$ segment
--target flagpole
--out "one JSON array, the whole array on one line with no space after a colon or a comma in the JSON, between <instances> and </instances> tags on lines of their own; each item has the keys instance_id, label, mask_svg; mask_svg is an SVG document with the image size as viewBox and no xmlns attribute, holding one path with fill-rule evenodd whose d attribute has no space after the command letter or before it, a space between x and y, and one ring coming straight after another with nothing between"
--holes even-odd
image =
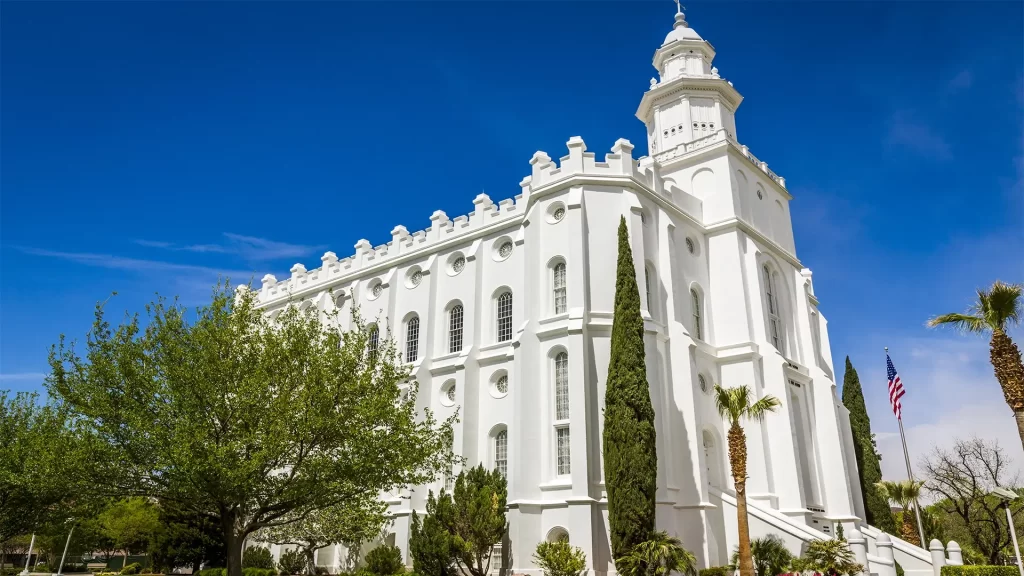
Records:
<instances>
[{"instance_id":1,"label":"flagpole","mask_svg":"<svg viewBox=\"0 0 1024 576\"><path fill-rule=\"evenodd\" d=\"M913 474L905 437L904 429L901 416L897 416L899 428L909 481L914 482ZM918 499L914 499L914 509L922 549L927 549L920 512L920 505ZM886 354L888 358L888 347L885 347Z\"/></svg>"}]
</instances>

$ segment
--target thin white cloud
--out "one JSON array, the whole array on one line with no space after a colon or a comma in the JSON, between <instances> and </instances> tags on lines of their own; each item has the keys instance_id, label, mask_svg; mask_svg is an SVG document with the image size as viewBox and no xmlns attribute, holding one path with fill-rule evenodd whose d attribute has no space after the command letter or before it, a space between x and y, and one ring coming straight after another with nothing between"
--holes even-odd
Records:
<instances>
[{"instance_id":1,"label":"thin white cloud","mask_svg":"<svg viewBox=\"0 0 1024 576\"><path fill-rule=\"evenodd\" d=\"M225 232L222 236L227 240L221 244L214 243L181 245L163 241L141 240L135 240L135 243L142 246L167 250L197 253L213 253L237 255L246 260L257 262L288 258L301 258L325 247L321 246L305 245L280 242L263 238Z\"/></svg>"},{"instance_id":2,"label":"thin white cloud","mask_svg":"<svg viewBox=\"0 0 1024 576\"><path fill-rule=\"evenodd\" d=\"M0 381L43 381L48 374L43 373L36 373L0 373Z\"/></svg>"},{"instance_id":3,"label":"thin white cloud","mask_svg":"<svg viewBox=\"0 0 1024 576\"><path fill-rule=\"evenodd\" d=\"M84 265L103 268L141 272L178 272L230 277L235 278L246 278L252 275L252 271L231 270L221 269L206 266L124 257L106 254L55 251L29 247L22 247L22 251L28 254L45 257L62 259Z\"/></svg>"},{"instance_id":4,"label":"thin white cloud","mask_svg":"<svg viewBox=\"0 0 1024 576\"><path fill-rule=\"evenodd\" d=\"M930 126L911 117L911 113L904 111L898 111L890 117L889 129L887 137L889 145L905 147L922 156L938 160L947 160L953 157L950 145L943 136L935 132Z\"/></svg>"}]
</instances>

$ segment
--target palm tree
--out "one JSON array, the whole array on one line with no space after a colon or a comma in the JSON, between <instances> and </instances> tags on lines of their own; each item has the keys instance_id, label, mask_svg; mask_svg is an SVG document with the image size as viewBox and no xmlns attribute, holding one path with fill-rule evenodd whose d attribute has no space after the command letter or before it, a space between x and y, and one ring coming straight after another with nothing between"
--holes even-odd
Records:
<instances>
[{"instance_id":1,"label":"palm tree","mask_svg":"<svg viewBox=\"0 0 1024 576\"><path fill-rule=\"evenodd\" d=\"M919 481L905 480L903 481L882 481L875 484L882 497L902 508L901 538L914 545L921 546L917 528L910 510L911 503L916 506L924 482Z\"/></svg>"},{"instance_id":2,"label":"palm tree","mask_svg":"<svg viewBox=\"0 0 1024 576\"><path fill-rule=\"evenodd\" d=\"M929 326L951 325L965 333L991 333L990 346L990 360L994 368L996 378L1002 388L1007 403L1013 411L1021 440L1024 446L1024 367L1019 349L1006 332L1008 327L1019 324L1024 316L1024 300L1022 296L1024 286L996 281L988 291L978 289L978 299L965 314L951 313L935 317L928 321Z\"/></svg>"},{"instance_id":3,"label":"palm tree","mask_svg":"<svg viewBox=\"0 0 1024 576\"><path fill-rule=\"evenodd\" d=\"M793 566L799 572L812 571L826 576L857 575L864 571L864 566L856 562L855 556L845 541L831 539L827 540L815 540L809 543L804 556L794 561Z\"/></svg>"},{"instance_id":4,"label":"palm tree","mask_svg":"<svg viewBox=\"0 0 1024 576\"><path fill-rule=\"evenodd\" d=\"M622 557L619 561L622 567L619 574L623 576L667 576L672 572L679 572L688 576L696 576L696 558L692 553L683 548L680 539L670 536L665 531L654 531L648 539L635 545L629 553Z\"/></svg>"},{"instance_id":5,"label":"palm tree","mask_svg":"<svg viewBox=\"0 0 1024 576\"><path fill-rule=\"evenodd\" d=\"M778 536L773 533L765 537L751 540L751 550L754 566L758 576L777 576L786 572L794 559L793 555L786 546L784 541ZM739 563L739 553L738 548L734 551L731 561L731 568L735 569Z\"/></svg>"},{"instance_id":6,"label":"palm tree","mask_svg":"<svg viewBox=\"0 0 1024 576\"><path fill-rule=\"evenodd\" d=\"M741 417L754 421L760 421L770 412L774 411L782 402L769 394L751 404L751 394L749 388L744 385L726 389L715 383L715 397L717 409L721 416L729 421L730 427L728 432L729 456L736 496L739 536L739 546L738 553L740 576L754 576L754 571L749 533L745 486L747 477L746 468L747 455L745 434L740 424Z\"/></svg>"}]
</instances>

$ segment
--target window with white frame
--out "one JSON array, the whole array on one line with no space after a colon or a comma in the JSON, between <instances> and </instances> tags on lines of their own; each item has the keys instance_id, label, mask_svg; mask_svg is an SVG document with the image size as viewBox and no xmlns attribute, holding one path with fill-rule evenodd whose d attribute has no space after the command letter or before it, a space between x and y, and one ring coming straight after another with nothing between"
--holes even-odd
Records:
<instances>
[{"instance_id":1,"label":"window with white frame","mask_svg":"<svg viewBox=\"0 0 1024 576\"><path fill-rule=\"evenodd\" d=\"M778 293L776 277L766 264L763 268L764 285L766 305L768 316L769 337L771 342L781 354L785 355L784 342L784 333L778 301Z\"/></svg>"},{"instance_id":2,"label":"window with white frame","mask_svg":"<svg viewBox=\"0 0 1024 576\"><path fill-rule=\"evenodd\" d=\"M559 314L565 313L567 309L566 280L566 266L564 262L558 262L553 269L553 291L554 313Z\"/></svg>"},{"instance_id":3,"label":"window with white frame","mask_svg":"<svg viewBox=\"0 0 1024 576\"><path fill-rule=\"evenodd\" d=\"M508 443L507 430L501 430L494 436L494 467L503 477L507 477L507 457L508 453L507 446Z\"/></svg>"},{"instance_id":4,"label":"window with white frame","mask_svg":"<svg viewBox=\"0 0 1024 576\"><path fill-rule=\"evenodd\" d=\"M503 567L502 546L500 543L493 546L491 552L491 556L489 566L489 571L494 572L499 572Z\"/></svg>"},{"instance_id":5,"label":"window with white frame","mask_svg":"<svg viewBox=\"0 0 1024 576\"><path fill-rule=\"evenodd\" d=\"M567 426L556 428L557 472L558 475L566 475L570 474L570 430Z\"/></svg>"},{"instance_id":6,"label":"window with white frame","mask_svg":"<svg viewBox=\"0 0 1024 576\"><path fill-rule=\"evenodd\" d=\"M693 334L696 339L703 339L702 326L702 320L701 316L702 312L701 307L701 299L697 289L691 289L690 291L692 307L693 325Z\"/></svg>"},{"instance_id":7,"label":"window with white frame","mask_svg":"<svg viewBox=\"0 0 1024 576\"><path fill-rule=\"evenodd\" d=\"M370 357L375 357L379 347L379 329L375 324L369 327L369 333L367 341L367 352Z\"/></svg>"},{"instance_id":8,"label":"window with white frame","mask_svg":"<svg viewBox=\"0 0 1024 576\"><path fill-rule=\"evenodd\" d=\"M556 411L555 419L561 421L569 419L569 396L568 373L568 357L566 352L560 352L555 358L555 405Z\"/></svg>"},{"instance_id":9,"label":"window with white frame","mask_svg":"<svg viewBox=\"0 0 1024 576\"><path fill-rule=\"evenodd\" d=\"M463 306L460 304L452 307L449 311L448 353L455 353L462 350L463 342L463 321L464 311Z\"/></svg>"},{"instance_id":10,"label":"window with white frame","mask_svg":"<svg viewBox=\"0 0 1024 576\"><path fill-rule=\"evenodd\" d=\"M504 292L497 298L497 341L501 342L512 340L512 292Z\"/></svg>"},{"instance_id":11,"label":"window with white frame","mask_svg":"<svg viewBox=\"0 0 1024 576\"><path fill-rule=\"evenodd\" d=\"M420 321L417 315L407 321L406 342L406 362L415 362L418 358L418 344Z\"/></svg>"},{"instance_id":12,"label":"window with white frame","mask_svg":"<svg viewBox=\"0 0 1024 576\"><path fill-rule=\"evenodd\" d=\"M650 276L651 276L649 268L645 266L644 271L645 285L646 301L647 307L649 312L653 310L653 303L651 299L651 281Z\"/></svg>"}]
</instances>

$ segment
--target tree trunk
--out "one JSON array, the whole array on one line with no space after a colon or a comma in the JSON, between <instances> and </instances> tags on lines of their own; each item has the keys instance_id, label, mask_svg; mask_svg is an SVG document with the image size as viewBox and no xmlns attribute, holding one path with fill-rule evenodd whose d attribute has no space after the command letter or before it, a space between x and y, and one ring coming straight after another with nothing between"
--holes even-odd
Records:
<instances>
[{"instance_id":1,"label":"tree trunk","mask_svg":"<svg viewBox=\"0 0 1024 576\"><path fill-rule=\"evenodd\" d=\"M738 422L733 422L729 430L728 435L730 463L736 492L739 547L739 566L740 576L755 576L754 571L750 543L745 485L746 479L746 459L747 461L745 435Z\"/></svg>"},{"instance_id":2,"label":"tree trunk","mask_svg":"<svg viewBox=\"0 0 1024 576\"><path fill-rule=\"evenodd\" d=\"M901 517L901 535L902 539L916 546L921 547L920 540L914 519L914 517L909 508L903 510Z\"/></svg>"},{"instance_id":3,"label":"tree trunk","mask_svg":"<svg viewBox=\"0 0 1024 576\"><path fill-rule=\"evenodd\" d=\"M222 533L226 547L227 559L227 576L242 576L242 568L241 564L242 556L242 550L244 543L244 536L237 534L236 529L235 515L230 512L223 512L221 516Z\"/></svg>"},{"instance_id":4,"label":"tree trunk","mask_svg":"<svg viewBox=\"0 0 1024 576\"><path fill-rule=\"evenodd\" d=\"M1022 445L1024 445L1024 414L1024 367L1018 347L1006 333L1000 330L994 330L990 342L990 360L993 366L996 377L1003 391L1006 402L1014 412Z\"/></svg>"}]
</instances>

